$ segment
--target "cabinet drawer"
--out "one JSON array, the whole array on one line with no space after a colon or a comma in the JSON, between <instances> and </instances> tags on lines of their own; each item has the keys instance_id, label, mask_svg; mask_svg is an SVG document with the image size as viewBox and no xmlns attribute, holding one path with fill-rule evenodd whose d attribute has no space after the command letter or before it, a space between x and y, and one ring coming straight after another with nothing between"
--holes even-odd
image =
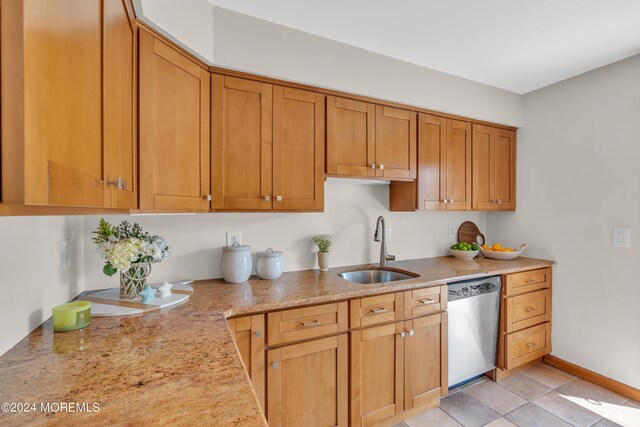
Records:
<instances>
[{"instance_id":1,"label":"cabinet drawer","mask_svg":"<svg viewBox=\"0 0 640 427\"><path fill-rule=\"evenodd\" d=\"M507 351L506 357L507 361L507 369L511 369L547 354L551 351L551 326L549 322L548 322L516 332L507 335L506 339L507 343L506 347Z\"/></svg>"},{"instance_id":2,"label":"cabinet drawer","mask_svg":"<svg viewBox=\"0 0 640 427\"><path fill-rule=\"evenodd\" d=\"M411 318L435 313L446 310L447 298L447 285L441 286L434 286L427 288L413 290L404 292L404 318Z\"/></svg>"},{"instance_id":3,"label":"cabinet drawer","mask_svg":"<svg viewBox=\"0 0 640 427\"><path fill-rule=\"evenodd\" d=\"M357 328L397 321L402 319L402 314L403 292L395 293L350 300L350 328Z\"/></svg>"},{"instance_id":4,"label":"cabinet drawer","mask_svg":"<svg viewBox=\"0 0 640 427\"><path fill-rule=\"evenodd\" d=\"M516 331L544 322L551 320L551 289L546 289L512 297L506 299L507 320L506 329L508 333Z\"/></svg>"},{"instance_id":5,"label":"cabinet drawer","mask_svg":"<svg viewBox=\"0 0 640 427\"><path fill-rule=\"evenodd\" d=\"M348 311L348 306L346 301L342 302L334 303L268 313L268 332L267 341L270 346L284 343L300 341L347 331Z\"/></svg>"},{"instance_id":6,"label":"cabinet drawer","mask_svg":"<svg viewBox=\"0 0 640 427\"><path fill-rule=\"evenodd\" d=\"M539 269L506 275L506 295L509 296L530 292L551 287L551 268Z\"/></svg>"}]
</instances>

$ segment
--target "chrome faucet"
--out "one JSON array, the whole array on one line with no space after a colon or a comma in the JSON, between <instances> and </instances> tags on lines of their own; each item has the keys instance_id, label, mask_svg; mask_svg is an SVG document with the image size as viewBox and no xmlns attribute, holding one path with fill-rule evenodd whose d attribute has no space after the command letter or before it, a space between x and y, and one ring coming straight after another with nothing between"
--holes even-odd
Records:
<instances>
[{"instance_id":1,"label":"chrome faucet","mask_svg":"<svg viewBox=\"0 0 640 427\"><path fill-rule=\"evenodd\" d=\"M377 220L375 233L374 234L374 241L381 242L380 263L381 267L386 267L389 261L393 261L396 257L387 253L386 234L386 228L384 216L380 216Z\"/></svg>"}]
</instances>

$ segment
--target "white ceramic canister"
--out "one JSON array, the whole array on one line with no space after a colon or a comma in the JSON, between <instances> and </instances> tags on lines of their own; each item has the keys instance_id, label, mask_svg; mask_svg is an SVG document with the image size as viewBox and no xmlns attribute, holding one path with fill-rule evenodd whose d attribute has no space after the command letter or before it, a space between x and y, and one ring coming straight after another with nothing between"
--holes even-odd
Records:
<instances>
[{"instance_id":1,"label":"white ceramic canister","mask_svg":"<svg viewBox=\"0 0 640 427\"><path fill-rule=\"evenodd\" d=\"M251 247L248 245L236 245L234 246L226 246L222 248L221 270L223 278L226 282L233 283L241 283L248 280L252 271L252 264Z\"/></svg>"},{"instance_id":2,"label":"white ceramic canister","mask_svg":"<svg viewBox=\"0 0 640 427\"><path fill-rule=\"evenodd\" d=\"M283 273L284 268L283 251L275 251L270 248L265 251L257 252L256 271L259 277L263 279L271 280L279 278Z\"/></svg>"}]
</instances>

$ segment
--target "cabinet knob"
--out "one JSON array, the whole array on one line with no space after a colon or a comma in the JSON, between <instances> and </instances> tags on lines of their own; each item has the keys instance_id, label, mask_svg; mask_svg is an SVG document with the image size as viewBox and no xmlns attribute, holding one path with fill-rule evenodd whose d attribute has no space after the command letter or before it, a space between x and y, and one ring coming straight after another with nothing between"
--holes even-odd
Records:
<instances>
[{"instance_id":1,"label":"cabinet knob","mask_svg":"<svg viewBox=\"0 0 640 427\"><path fill-rule=\"evenodd\" d=\"M409 332L408 330L409 336L414 336L414 330L410 330Z\"/></svg>"},{"instance_id":2,"label":"cabinet knob","mask_svg":"<svg viewBox=\"0 0 640 427\"><path fill-rule=\"evenodd\" d=\"M264 201L269 201L271 200L271 196L267 195L264 196Z\"/></svg>"},{"instance_id":3,"label":"cabinet knob","mask_svg":"<svg viewBox=\"0 0 640 427\"><path fill-rule=\"evenodd\" d=\"M127 184L125 179L121 177L117 177L116 180L110 181L108 179L107 183L108 185L116 187L118 189L122 190L126 190L126 186Z\"/></svg>"},{"instance_id":4,"label":"cabinet knob","mask_svg":"<svg viewBox=\"0 0 640 427\"><path fill-rule=\"evenodd\" d=\"M212 195L208 194L210 195L206 195L202 197L208 201L212 201Z\"/></svg>"},{"instance_id":5,"label":"cabinet knob","mask_svg":"<svg viewBox=\"0 0 640 427\"><path fill-rule=\"evenodd\" d=\"M256 332L255 330L255 335L258 339L259 338L262 336L262 332L261 330L257 330Z\"/></svg>"},{"instance_id":6,"label":"cabinet knob","mask_svg":"<svg viewBox=\"0 0 640 427\"><path fill-rule=\"evenodd\" d=\"M283 201L283 196L278 195L277 197L276 195L276 201L280 202Z\"/></svg>"},{"instance_id":7,"label":"cabinet knob","mask_svg":"<svg viewBox=\"0 0 640 427\"><path fill-rule=\"evenodd\" d=\"M379 169L383 170L384 169L384 165L382 164L380 164L379 167Z\"/></svg>"},{"instance_id":8,"label":"cabinet knob","mask_svg":"<svg viewBox=\"0 0 640 427\"><path fill-rule=\"evenodd\" d=\"M376 163L372 163L371 166L372 169L375 169L376 167Z\"/></svg>"},{"instance_id":9,"label":"cabinet knob","mask_svg":"<svg viewBox=\"0 0 640 427\"><path fill-rule=\"evenodd\" d=\"M497 200L497 204L501 204L503 202L501 200Z\"/></svg>"},{"instance_id":10,"label":"cabinet knob","mask_svg":"<svg viewBox=\"0 0 640 427\"><path fill-rule=\"evenodd\" d=\"M405 338L406 334L406 332L403 332L399 333L400 338Z\"/></svg>"},{"instance_id":11,"label":"cabinet knob","mask_svg":"<svg viewBox=\"0 0 640 427\"><path fill-rule=\"evenodd\" d=\"M274 369L278 369L280 367L280 363L278 362L273 362L271 366Z\"/></svg>"}]
</instances>

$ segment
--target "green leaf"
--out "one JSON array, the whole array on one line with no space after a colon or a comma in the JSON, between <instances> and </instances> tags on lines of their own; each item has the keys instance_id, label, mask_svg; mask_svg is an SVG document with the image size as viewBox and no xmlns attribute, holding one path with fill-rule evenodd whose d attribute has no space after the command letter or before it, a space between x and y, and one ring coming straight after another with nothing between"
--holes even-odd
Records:
<instances>
[{"instance_id":1,"label":"green leaf","mask_svg":"<svg viewBox=\"0 0 640 427\"><path fill-rule=\"evenodd\" d=\"M108 263L103 267L103 271L106 275L111 277L112 276L116 273L117 273L117 269L114 267L109 263Z\"/></svg>"}]
</instances>

